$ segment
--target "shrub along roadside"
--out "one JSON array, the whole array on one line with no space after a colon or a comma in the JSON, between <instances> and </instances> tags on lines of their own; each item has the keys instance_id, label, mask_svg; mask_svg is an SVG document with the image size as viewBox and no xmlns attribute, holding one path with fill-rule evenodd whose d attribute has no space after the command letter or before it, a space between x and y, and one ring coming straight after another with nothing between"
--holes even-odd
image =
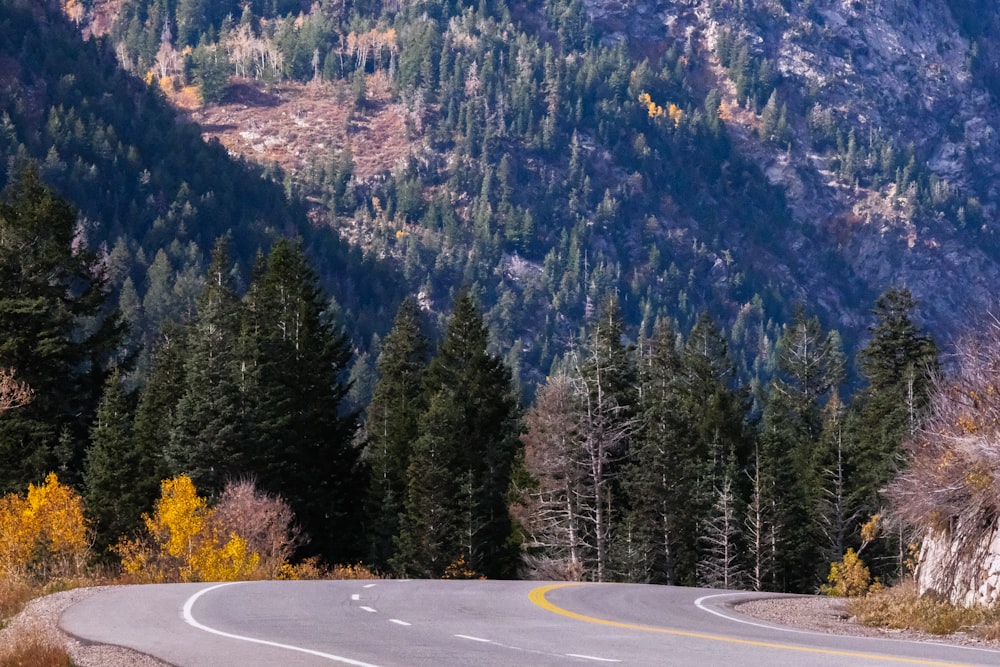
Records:
<instances>
[{"instance_id":1,"label":"shrub along roadside","mask_svg":"<svg viewBox=\"0 0 1000 667\"><path fill-rule=\"evenodd\" d=\"M957 632L965 632L980 639L994 641L1000 640L1000 609L991 609L984 607L959 607L930 595L919 596L913 581L907 581L892 588L877 590L863 597L851 598L848 602L848 609L862 624L873 627L913 630L936 635L945 635Z\"/></svg>"}]
</instances>

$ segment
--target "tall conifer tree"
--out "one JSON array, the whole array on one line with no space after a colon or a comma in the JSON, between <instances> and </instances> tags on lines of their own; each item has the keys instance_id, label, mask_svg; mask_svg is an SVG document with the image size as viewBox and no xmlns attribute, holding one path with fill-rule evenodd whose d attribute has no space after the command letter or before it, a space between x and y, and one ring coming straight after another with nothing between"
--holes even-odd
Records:
<instances>
[{"instance_id":1,"label":"tall conifer tree","mask_svg":"<svg viewBox=\"0 0 1000 667\"><path fill-rule=\"evenodd\" d=\"M517 560L512 538L513 528L505 502L518 445L518 406L509 370L498 357L488 352L488 333L472 296L464 291L457 299L444 339L428 369L425 384L429 408L421 421L420 436L415 444L408 473L406 508L400 530L400 553L394 564L403 572L411 571L422 547L432 548L422 535L424 522L447 516L454 526L441 540L442 557L427 574L440 577L448 565L463 557L468 568L489 577L513 577ZM441 468L447 468L449 478L444 495L428 487L421 471Z\"/></svg>"},{"instance_id":2,"label":"tall conifer tree","mask_svg":"<svg viewBox=\"0 0 1000 667\"><path fill-rule=\"evenodd\" d=\"M185 386L174 415L166 457L171 474L188 474L200 491L210 494L220 493L228 480L245 473L247 433L239 385L240 360L236 352L239 321L239 303L231 276L232 267L224 238L219 240L215 247L195 319L188 331L187 352L185 363Z\"/></svg>"},{"instance_id":3,"label":"tall conifer tree","mask_svg":"<svg viewBox=\"0 0 1000 667\"><path fill-rule=\"evenodd\" d=\"M361 557L361 512L365 478L359 466L358 453L352 442L357 422L355 414L342 414L347 387L344 381L352 351L349 339L332 324L314 271L310 266L300 243L282 239L275 243L262 270L257 270L248 298L254 305L246 309L245 334L251 337L242 344L244 355L256 364L253 381L239 380L253 395L247 398L247 414L255 429L247 453L246 470L256 476L262 487L287 499L308 536L306 551L324 556L329 562L345 562Z\"/></svg>"},{"instance_id":4,"label":"tall conifer tree","mask_svg":"<svg viewBox=\"0 0 1000 667\"><path fill-rule=\"evenodd\" d=\"M769 495L767 502L771 509L771 524L775 529L773 560L776 576L774 587L793 592L807 592L815 589L826 566L820 559L821 530L815 514L822 500L822 469L825 458L821 446L824 404L843 379L845 365L837 332L824 333L817 317L808 319L800 306L791 324L787 326L778 342L778 374L770 386L759 435L758 472Z\"/></svg>"},{"instance_id":5,"label":"tall conifer tree","mask_svg":"<svg viewBox=\"0 0 1000 667\"><path fill-rule=\"evenodd\" d=\"M119 537L127 535L140 526L142 513L150 508L152 500L144 483L148 471L153 467L146 453L132 436L132 423L133 419L131 402L124 390L120 374L115 372L108 378L91 433L91 444L86 453L84 479L86 506L91 518L95 520L96 538L95 545L99 559L106 556L108 547L115 543Z\"/></svg>"},{"instance_id":6,"label":"tall conifer tree","mask_svg":"<svg viewBox=\"0 0 1000 667\"><path fill-rule=\"evenodd\" d=\"M88 435L111 363L125 332L116 311L107 306L103 279L94 256L75 239L76 213L70 204L41 182L34 166L28 166L18 173L0 196L0 364L17 370L18 378L35 392L31 404L0 415L0 493L22 489L30 482L40 483L48 471L59 471L61 481L72 483L80 482Z\"/></svg>"},{"instance_id":7,"label":"tall conifer tree","mask_svg":"<svg viewBox=\"0 0 1000 667\"><path fill-rule=\"evenodd\" d=\"M392 329L384 339L377 363L379 379L367 411L365 435L371 478L368 494L368 537L371 558L379 566L386 565L393 551L393 538L399 531L399 516L403 510L406 493L407 475L413 443L418 437L419 419L426 409L423 379L429 360L430 344L425 334L419 307L414 299L406 298L400 306Z\"/></svg>"},{"instance_id":8,"label":"tall conifer tree","mask_svg":"<svg viewBox=\"0 0 1000 667\"><path fill-rule=\"evenodd\" d=\"M884 509L883 491L899 468L903 440L916 432L928 406L932 379L939 371L937 346L929 335L920 331L912 319L916 303L907 288L891 288L879 297L872 312L876 321L869 328L870 339L858 354L858 363L867 383L856 395L852 407L850 435L853 447L848 453L850 475L849 499L856 511L859 523ZM898 576L902 561L902 541L898 535L891 539L870 544L865 556L875 573L886 579Z\"/></svg>"}]
</instances>

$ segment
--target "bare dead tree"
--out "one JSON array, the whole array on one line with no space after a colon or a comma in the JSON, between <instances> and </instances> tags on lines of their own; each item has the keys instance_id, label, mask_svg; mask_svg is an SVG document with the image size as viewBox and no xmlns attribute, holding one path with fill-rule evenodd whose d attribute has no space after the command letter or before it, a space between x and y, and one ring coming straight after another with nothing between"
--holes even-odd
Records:
<instances>
[{"instance_id":1,"label":"bare dead tree","mask_svg":"<svg viewBox=\"0 0 1000 667\"><path fill-rule=\"evenodd\" d=\"M26 405L31 402L34 396L33 390L26 384L17 380L14 368L0 368L0 412L5 412Z\"/></svg>"},{"instance_id":2,"label":"bare dead tree","mask_svg":"<svg viewBox=\"0 0 1000 667\"><path fill-rule=\"evenodd\" d=\"M538 391L536 404L525 416L526 432L521 436L525 447L525 465L536 481L537 487L522 490L521 501L515 505L514 512L524 531L525 565L530 577L577 580L582 577L585 545L582 540L580 500L580 474L574 453L580 439L579 406L572 382L566 376L555 376Z\"/></svg>"},{"instance_id":3,"label":"bare dead tree","mask_svg":"<svg viewBox=\"0 0 1000 667\"><path fill-rule=\"evenodd\" d=\"M894 516L920 535L946 532L954 546L953 553L962 553L982 540L989 531L995 530L1000 513L1000 408L1000 319L992 315L977 334L961 340L956 351L957 369L951 377L939 376L932 383L930 410L923 423L904 444L907 464L890 485L889 492Z\"/></svg>"}]
</instances>

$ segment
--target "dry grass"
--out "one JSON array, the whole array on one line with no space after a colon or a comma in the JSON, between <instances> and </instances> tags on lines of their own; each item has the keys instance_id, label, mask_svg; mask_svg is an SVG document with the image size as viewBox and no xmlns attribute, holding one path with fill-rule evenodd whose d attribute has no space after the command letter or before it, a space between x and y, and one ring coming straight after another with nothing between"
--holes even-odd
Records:
<instances>
[{"instance_id":1,"label":"dry grass","mask_svg":"<svg viewBox=\"0 0 1000 667\"><path fill-rule=\"evenodd\" d=\"M4 627L8 621L22 610L27 602L41 594L38 590L21 581L5 579L0 581L0 628Z\"/></svg>"},{"instance_id":2,"label":"dry grass","mask_svg":"<svg viewBox=\"0 0 1000 667\"><path fill-rule=\"evenodd\" d=\"M0 667L72 667L72 662L67 652L61 645L58 638L51 637L43 630L28 627L19 629L11 633L0 642Z\"/></svg>"},{"instance_id":3,"label":"dry grass","mask_svg":"<svg viewBox=\"0 0 1000 667\"><path fill-rule=\"evenodd\" d=\"M932 596L918 596L913 583L904 583L892 588L874 592L865 597L852 599L848 604L848 609L862 624L874 627L913 630L936 635L945 635L963 631L981 639L994 641L1000 638L1000 610L979 607L969 608L959 607Z\"/></svg>"}]
</instances>

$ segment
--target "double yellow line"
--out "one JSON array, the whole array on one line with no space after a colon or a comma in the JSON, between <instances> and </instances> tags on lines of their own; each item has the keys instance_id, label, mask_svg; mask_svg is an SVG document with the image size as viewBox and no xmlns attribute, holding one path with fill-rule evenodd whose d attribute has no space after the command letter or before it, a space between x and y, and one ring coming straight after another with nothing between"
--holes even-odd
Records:
<instances>
[{"instance_id":1,"label":"double yellow line","mask_svg":"<svg viewBox=\"0 0 1000 667\"><path fill-rule=\"evenodd\" d=\"M739 639L716 635L651 626L625 623L588 616L571 611L558 606L549 601L546 596L551 591L562 588L585 585L580 583L560 583L539 587L530 591L529 598L535 605L547 611L580 621L627 629L744 645L817 654L884 661L897 663L943 667L969 667L960 663L955 663L888 656L868 653L815 648L768 642Z\"/></svg>"}]
</instances>

